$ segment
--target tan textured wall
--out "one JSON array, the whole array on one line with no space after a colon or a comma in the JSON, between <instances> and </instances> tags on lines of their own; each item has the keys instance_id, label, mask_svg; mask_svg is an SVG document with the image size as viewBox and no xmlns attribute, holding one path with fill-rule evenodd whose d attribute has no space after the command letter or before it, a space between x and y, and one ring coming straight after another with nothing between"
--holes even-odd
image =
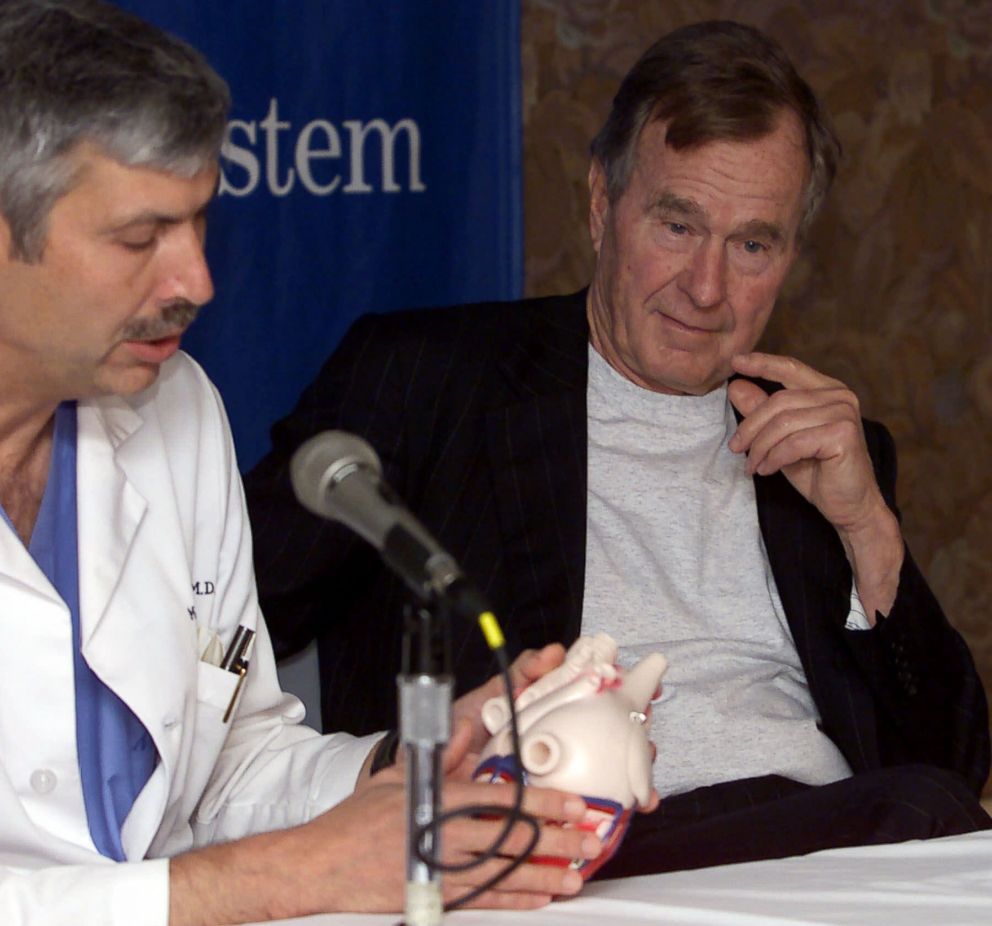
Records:
<instances>
[{"instance_id":1,"label":"tan textured wall","mask_svg":"<svg viewBox=\"0 0 992 926\"><path fill-rule=\"evenodd\" d=\"M620 78L651 40L680 25L708 18L731 18L757 25L779 40L826 103L846 151L838 181L782 296L762 346L793 355L847 382L861 397L864 413L888 424L900 450L899 495L908 542L952 621L967 636L988 690L992 691L992 206L992 3L962 0L523 0L526 286L529 295L568 291L587 283L593 261L586 228L587 144L603 119Z\"/></svg>"}]
</instances>

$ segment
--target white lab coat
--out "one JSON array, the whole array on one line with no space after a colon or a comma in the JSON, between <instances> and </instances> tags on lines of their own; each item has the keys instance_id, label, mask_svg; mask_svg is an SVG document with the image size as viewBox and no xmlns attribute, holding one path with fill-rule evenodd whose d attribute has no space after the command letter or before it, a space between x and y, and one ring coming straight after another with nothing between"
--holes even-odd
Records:
<instances>
[{"instance_id":1,"label":"white lab coat","mask_svg":"<svg viewBox=\"0 0 992 926\"><path fill-rule=\"evenodd\" d=\"M0 518L0 923L165 926L168 908L167 857L194 846L303 822L348 795L374 738L322 737L302 725L303 705L279 690L271 646L257 606L249 528L227 420L215 389L192 359L180 353L163 366L157 383L138 396L80 402L78 416L78 503L81 636L84 656L97 675L135 712L153 739L161 759L123 826L122 841L129 863L116 864L97 854L88 831L77 760L69 612L11 529ZM212 632L225 648L240 623L257 631L254 653L233 721L221 722L238 677L198 658Z\"/></svg>"}]
</instances>

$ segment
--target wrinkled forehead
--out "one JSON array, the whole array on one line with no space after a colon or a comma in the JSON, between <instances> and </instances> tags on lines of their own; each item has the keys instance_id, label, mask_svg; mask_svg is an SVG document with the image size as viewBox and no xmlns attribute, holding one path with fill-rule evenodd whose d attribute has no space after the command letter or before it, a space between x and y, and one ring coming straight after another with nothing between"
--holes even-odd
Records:
<instances>
[{"instance_id":1,"label":"wrinkled forehead","mask_svg":"<svg viewBox=\"0 0 992 926\"><path fill-rule=\"evenodd\" d=\"M634 195L650 202L678 206L687 214L705 212L737 201L745 211L753 208L755 219L773 220L789 233L795 233L801 219L812 174L801 124L791 112L785 110L771 130L763 135L745 138L716 138L678 147L670 143L668 123L660 119L645 126L638 141L629 190L634 187Z\"/></svg>"},{"instance_id":2,"label":"wrinkled forehead","mask_svg":"<svg viewBox=\"0 0 992 926\"><path fill-rule=\"evenodd\" d=\"M689 153L717 147L745 150L763 146L775 151L776 155L805 182L812 171L811 154L805 129L798 115L788 107L783 106L774 113L765 124L749 129L730 125L721 127L718 123L691 131L656 113L647 120L639 131L633 151L635 164L639 161L643 151L661 144L675 153Z\"/></svg>"}]
</instances>

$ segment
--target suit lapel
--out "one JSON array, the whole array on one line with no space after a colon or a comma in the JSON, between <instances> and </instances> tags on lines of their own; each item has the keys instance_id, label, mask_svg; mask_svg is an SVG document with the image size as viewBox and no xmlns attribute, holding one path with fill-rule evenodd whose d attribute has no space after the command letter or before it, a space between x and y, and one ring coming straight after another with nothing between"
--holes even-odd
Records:
<instances>
[{"instance_id":1,"label":"suit lapel","mask_svg":"<svg viewBox=\"0 0 992 926\"><path fill-rule=\"evenodd\" d=\"M162 560L162 551L183 550L182 538L170 536L175 523L167 517L149 521L147 480L144 493L134 484L134 472L151 473L163 455L160 446L149 440L140 417L126 402L112 398L79 407L79 502L80 616L83 655L98 677L126 703L150 733L162 761L134 806L143 808L137 825L125 827L127 857L142 857L156 831L166 800L166 790L176 764L179 741L163 723L163 718L183 718L190 666L195 666L195 635L193 623L171 611L186 604L190 579L183 563ZM154 539L139 546L136 541L141 530L155 532ZM168 488L168 473L154 473L165 495ZM188 633L176 632L175 620Z\"/></svg>"},{"instance_id":2,"label":"suit lapel","mask_svg":"<svg viewBox=\"0 0 992 926\"><path fill-rule=\"evenodd\" d=\"M855 770L878 767L879 761L875 714L870 693L866 690L843 638L843 625L849 610L851 574L835 531L811 505L804 501L781 474L754 478L759 524L768 559L797 650L824 730L837 744Z\"/></svg>"},{"instance_id":3,"label":"suit lapel","mask_svg":"<svg viewBox=\"0 0 992 926\"><path fill-rule=\"evenodd\" d=\"M85 650L106 614L110 600L116 592L120 576L147 507L146 501L128 480L115 458L118 448L141 424L140 417L122 401L106 400L103 406L80 404L78 415L78 524L80 559L80 582L81 642Z\"/></svg>"},{"instance_id":4,"label":"suit lapel","mask_svg":"<svg viewBox=\"0 0 992 926\"><path fill-rule=\"evenodd\" d=\"M803 581L809 577L805 542L804 519L789 513L788 509L795 507L796 496L788 498L791 488L783 476L755 477L754 482L759 524L767 555L798 654L804 667L811 689L817 687L819 664L815 648L816 626L823 616L819 613L822 602L814 593L815 582Z\"/></svg>"},{"instance_id":5,"label":"suit lapel","mask_svg":"<svg viewBox=\"0 0 992 926\"><path fill-rule=\"evenodd\" d=\"M569 644L579 634L584 579L586 490L586 394L588 334L584 292L521 308L521 327L514 340L514 348L498 366L507 400L487 414L487 443L492 464L500 526L505 550L505 568L515 608L507 630L516 646L538 646L553 638Z\"/></svg>"}]
</instances>

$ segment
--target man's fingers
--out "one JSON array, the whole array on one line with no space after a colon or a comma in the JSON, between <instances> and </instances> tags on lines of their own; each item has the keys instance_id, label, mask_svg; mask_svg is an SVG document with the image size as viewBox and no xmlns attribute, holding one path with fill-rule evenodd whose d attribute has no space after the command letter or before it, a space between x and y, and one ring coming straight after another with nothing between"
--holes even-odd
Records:
<instances>
[{"instance_id":1,"label":"man's fingers","mask_svg":"<svg viewBox=\"0 0 992 926\"><path fill-rule=\"evenodd\" d=\"M535 856L562 860L563 864L524 863L502 880L493 894L486 895L488 905L509 906L541 906L551 897L577 893L582 887L582 878L564 863L577 859L593 860L602 853L602 842L593 834L574 826L560 826L560 822L577 823L585 814L585 803L577 796L546 789L533 788L525 791L524 810L539 819L538 839L533 851ZM443 827L441 841L443 856L446 862L460 864L489 851L505 827L505 817L494 814L490 816L465 816L448 820ZM533 829L529 824L517 821L499 847L497 856L462 872L450 872L445 877L446 886L460 888L452 893L455 897L506 868L508 858L519 856L527 849L533 838ZM477 785L445 788L445 808L464 806L468 803L506 808L513 802L513 787L505 785Z\"/></svg>"},{"instance_id":2,"label":"man's fingers","mask_svg":"<svg viewBox=\"0 0 992 926\"><path fill-rule=\"evenodd\" d=\"M765 474L802 459L832 459L852 452L860 443L860 424L851 417L849 406L842 403L784 410L768 419L751 437L743 425L738 430L734 449L748 452L747 469L749 473Z\"/></svg>"},{"instance_id":3,"label":"man's fingers","mask_svg":"<svg viewBox=\"0 0 992 926\"><path fill-rule=\"evenodd\" d=\"M728 385L728 397L736 409L745 417L749 415L768 398L767 393L756 384L745 380L735 380Z\"/></svg>"},{"instance_id":4,"label":"man's fingers","mask_svg":"<svg viewBox=\"0 0 992 926\"><path fill-rule=\"evenodd\" d=\"M646 804L638 808L639 812L644 813L651 813L655 811L660 804L660 798L656 789L652 788L650 796Z\"/></svg>"},{"instance_id":5,"label":"man's fingers","mask_svg":"<svg viewBox=\"0 0 992 926\"><path fill-rule=\"evenodd\" d=\"M493 889L483 893L465 905L466 909L473 908L527 910L538 909L548 904L554 899L553 895L521 892L504 891ZM453 884L445 887L445 902L454 901L468 892L468 887Z\"/></svg>"},{"instance_id":6,"label":"man's fingers","mask_svg":"<svg viewBox=\"0 0 992 926\"><path fill-rule=\"evenodd\" d=\"M780 440L790 432L798 431L835 420L847 420L860 426L860 407L852 392L845 387L827 387L815 390L782 390L761 400L747 387L754 385L743 381L735 381L729 388L741 387L734 391L743 397L739 403L733 392L727 393L744 417L728 445L733 452L751 452L760 437L767 445Z\"/></svg>"},{"instance_id":7,"label":"man's fingers","mask_svg":"<svg viewBox=\"0 0 992 926\"><path fill-rule=\"evenodd\" d=\"M839 381L825 375L793 357L757 352L734 356L731 361L732 368L737 372L748 376L761 378L780 383L788 389L814 389L842 385Z\"/></svg>"},{"instance_id":8,"label":"man's fingers","mask_svg":"<svg viewBox=\"0 0 992 926\"><path fill-rule=\"evenodd\" d=\"M564 661L565 649L560 643L552 643L539 650L525 650L515 659L510 668L510 677L514 691L529 685L560 665Z\"/></svg>"},{"instance_id":9,"label":"man's fingers","mask_svg":"<svg viewBox=\"0 0 992 926\"><path fill-rule=\"evenodd\" d=\"M493 887L496 892L504 895L508 894L550 896L571 895L580 892L583 882L580 874L564 865L533 863L521 864ZM507 858L494 858L464 872L445 874L445 882L460 883L466 887L481 884L505 869L508 863ZM467 892L464 888L459 893Z\"/></svg>"},{"instance_id":10,"label":"man's fingers","mask_svg":"<svg viewBox=\"0 0 992 926\"><path fill-rule=\"evenodd\" d=\"M585 801L578 795L547 788L527 787L524 792L523 809L531 815L547 821L576 823L584 818L586 811ZM514 803L515 785L446 782L442 792L445 809L475 804L490 804L506 808Z\"/></svg>"},{"instance_id":11,"label":"man's fingers","mask_svg":"<svg viewBox=\"0 0 992 926\"><path fill-rule=\"evenodd\" d=\"M487 818L468 816L453 818L444 824L442 844L446 858L449 853L475 853L484 852L492 846L505 827L505 817L495 815ZM533 851L538 855L569 859L579 858L592 859L597 858L602 849L602 842L593 834L573 826L565 827L553 824L539 824L538 841ZM526 823L518 821L511 827L510 831L499 847L499 854L515 856L522 854L527 848L534 835L533 827Z\"/></svg>"},{"instance_id":12,"label":"man's fingers","mask_svg":"<svg viewBox=\"0 0 992 926\"><path fill-rule=\"evenodd\" d=\"M466 718L456 718L453 723L452 734L443 753L442 767L445 775L451 774L461 765L469 751L473 734L473 728L471 722Z\"/></svg>"}]
</instances>

